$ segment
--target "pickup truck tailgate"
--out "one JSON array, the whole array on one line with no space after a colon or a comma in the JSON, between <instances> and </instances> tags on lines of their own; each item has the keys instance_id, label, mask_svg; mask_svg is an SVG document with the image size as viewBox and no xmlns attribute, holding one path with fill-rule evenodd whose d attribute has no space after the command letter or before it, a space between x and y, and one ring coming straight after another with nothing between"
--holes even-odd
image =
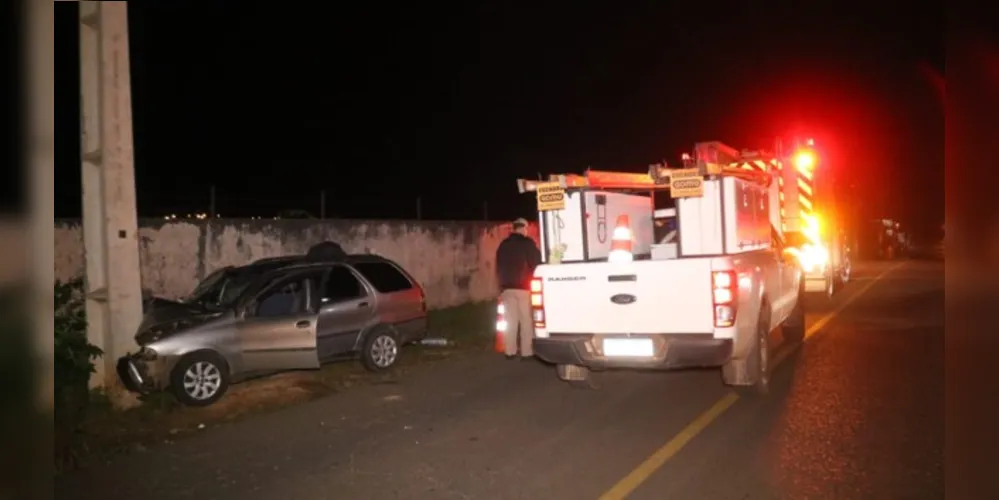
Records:
<instances>
[{"instance_id":1,"label":"pickup truck tailgate","mask_svg":"<svg viewBox=\"0 0 999 500\"><path fill-rule=\"evenodd\" d=\"M542 278L546 328L550 334L569 333L606 334L683 334L712 333L714 324L711 281L711 259L646 260L623 263L590 262L539 266L534 274Z\"/></svg>"}]
</instances>

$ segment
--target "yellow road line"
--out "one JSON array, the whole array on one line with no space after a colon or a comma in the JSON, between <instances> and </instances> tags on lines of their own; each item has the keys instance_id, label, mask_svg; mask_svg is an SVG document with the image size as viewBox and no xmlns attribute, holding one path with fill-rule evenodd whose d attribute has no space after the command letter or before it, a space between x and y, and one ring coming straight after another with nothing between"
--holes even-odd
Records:
<instances>
[{"instance_id":1,"label":"yellow road line","mask_svg":"<svg viewBox=\"0 0 999 500\"><path fill-rule=\"evenodd\" d=\"M598 498L601 500L615 500L624 499L703 430L733 405L740 398L735 392L729 392L706 411L700 415L663 446L657 450L635 469L606 492Z\"/></svg>"},{"instance_id":2,"label":"yellow road line","mask_svg":"<svg viewBox=\"0 0 999 500\"><path fill-rule=\"evenodd\" d=\"M689 442L738 401L739 397L735 392L729 392L691 422L626 476L599 497L599 500L623 500L675 455ZM834 309L822 317L806 330L806 339L814 335L853 302L865 293L886 275L904 265L904 262L895 265L884 271ZM774 369L787 358L791 351L785 350L776 357L771 369Z\"/></svg>"}]
</instances>

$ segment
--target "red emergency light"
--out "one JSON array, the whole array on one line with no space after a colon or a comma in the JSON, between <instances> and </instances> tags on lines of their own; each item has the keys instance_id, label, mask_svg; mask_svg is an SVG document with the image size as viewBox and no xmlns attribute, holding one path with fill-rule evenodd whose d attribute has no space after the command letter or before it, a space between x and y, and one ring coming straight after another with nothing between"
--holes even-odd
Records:
<instances>
[{"instance_id":1,"label":"red emergency light","mask_svg":"<svg viewBox=\"0 0 999 500\"><path fill-rule=\"evenodd\" d=\"M800 170L810 170L814 168L817 162L816 154L809 150L802 150L794 155L794 165Z\"/></svg>"}]
</instances>

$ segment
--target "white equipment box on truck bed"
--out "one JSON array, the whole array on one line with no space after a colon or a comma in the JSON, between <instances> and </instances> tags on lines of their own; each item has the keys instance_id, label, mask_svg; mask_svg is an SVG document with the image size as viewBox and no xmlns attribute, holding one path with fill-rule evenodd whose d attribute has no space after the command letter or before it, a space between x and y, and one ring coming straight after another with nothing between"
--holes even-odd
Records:
<instances>
[{"instance_id":1,"label":"white equipment box on truck bed","mask_svg":"<svg viewBox=\"0 0 999 500\"><path fill-rule=\"evenodd\" d=\"M564 190L564 205L539 203L540 217L544 263L536 269L531 291L535 330L535 354L556 366L560 378L571 382L588 384L591 370L614 368L668 369L690 367L722 367L725 383L765 393L769 383L769 332L783 323L785 336L798 341L804 334L802 268L780 249L779 214L771 213L778 186L770 173L730 169L727 162L711 161L720 154L735 151L716 143L698 144L696 167L681 170L653 167L649 175L590 171L584 176L553 176L551 181L540 185L550 192L554 182ZM674 207L655 207L656 193L671 189ZM539 185L520 180L521 191L535 191Z\"/></svg>"}]
</instances>

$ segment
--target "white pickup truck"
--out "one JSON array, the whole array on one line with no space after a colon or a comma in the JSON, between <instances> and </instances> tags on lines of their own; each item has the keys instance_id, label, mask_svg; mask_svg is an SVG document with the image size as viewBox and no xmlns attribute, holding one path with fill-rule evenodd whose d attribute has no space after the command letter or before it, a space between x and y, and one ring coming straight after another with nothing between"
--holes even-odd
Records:
<instances>
[{"instance_id":1,"label":"white pickup truck","mask_svg":"<svg viewBox=\"0 0 999 500\"><path fill-rule=\"evenodd\" d=\"M781 325L784 340L801 341L805 330L802 270L794 258L784 253L772 208L778 208L776 183L721 174L703 177L701 195L665 200L674 207L658 208L654 206L659 197L602 190L594 186L564 188L565 208L539 212L544 263L537 268L531 286L536 337L533 345L538 358L556 365L560 379L590 387L590 372L613 368L666 369L721 366L724 383L755 393L768 392L770 333Z\"/></svg>"}]
</instances>

